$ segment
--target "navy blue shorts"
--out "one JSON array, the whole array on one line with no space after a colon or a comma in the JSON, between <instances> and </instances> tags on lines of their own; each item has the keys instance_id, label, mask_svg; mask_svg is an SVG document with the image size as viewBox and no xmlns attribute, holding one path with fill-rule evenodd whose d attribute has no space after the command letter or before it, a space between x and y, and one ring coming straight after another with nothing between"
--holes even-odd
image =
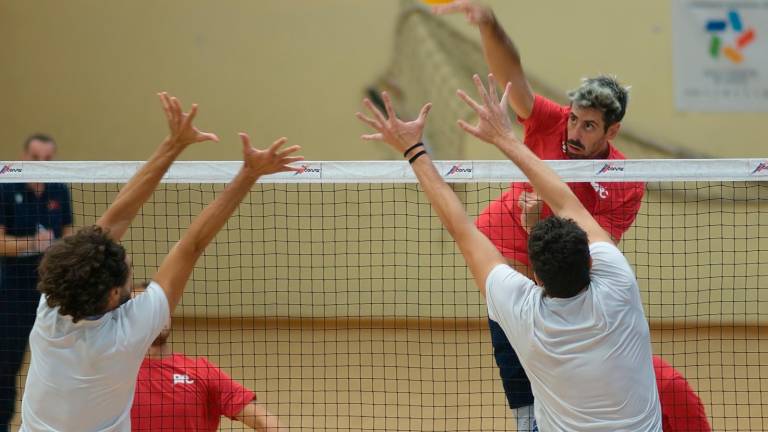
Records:
<instances>
[{"instance_id":1,"label":"navy blue shorts","mask_svg":"<svg viewBox=\"0 0 768 432\"><path fill-rule=\"evenodd\" d=\"M534 401L530 382L519 360L517 355L499 324L489 318L488 322L493 346L495 360L498 367L504 390L510 408L514 409L526 406L532 405Z\"/></svg>"}]
</instances>

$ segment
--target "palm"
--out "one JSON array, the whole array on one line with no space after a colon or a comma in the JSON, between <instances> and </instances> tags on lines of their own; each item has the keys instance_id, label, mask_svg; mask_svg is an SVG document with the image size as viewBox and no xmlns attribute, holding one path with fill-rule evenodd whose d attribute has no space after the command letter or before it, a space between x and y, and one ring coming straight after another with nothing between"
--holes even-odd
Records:
<instances>
[{"instance_id":1,"label":"palm","mask_svg":"<svg viewBox=\"0 0 768 432\"><path fill-rule=\"evenodd\" d=\"M390 119L391 125L384 133L384 140L399 148L403 146L408 146L412 143L420 142L423 132L425 122L418 119L408 122L404 122L396 118Z\"/></svg>"},{"instance_id":2,"label":"palm","mask_svg":"<svg viewBox=\"0 0 768 432\"><path fill-rule=\"evenodd\" d=\"M368 99L363 100L365 105L373 115L373 118L366 116L359 112L355 114L357 118L378 132L376 133L363 135L362 139L370 141L383 141L387 143L397 151L402 153L416 143L420 142L426 122L427 116L431 108L431 104L426 104L421 110L419 115L415 120L404 122L397 117L392 106L392 102L387 92L382 92L382 99L385 106L386 116Z\"/></svg>"},{"instance_id":3,"label":"palm","mask_svg":"<svg viewBox=\"0 0 768 432\"><path fill-rule=\"evenodd\" d=\"M288 164L299 161L304 159L300 156L289 156L293 153L300 150L300 146L295 145L281 150L281 147L287 142L287 138L282 138L274 142L268 149L264 150L253 148L250 144L250 138L245 133L240 134L243 145L243 156L245 165L245 169L258 176L290 171L295 171L298 169Z\"/></svg>"}]
</instances>

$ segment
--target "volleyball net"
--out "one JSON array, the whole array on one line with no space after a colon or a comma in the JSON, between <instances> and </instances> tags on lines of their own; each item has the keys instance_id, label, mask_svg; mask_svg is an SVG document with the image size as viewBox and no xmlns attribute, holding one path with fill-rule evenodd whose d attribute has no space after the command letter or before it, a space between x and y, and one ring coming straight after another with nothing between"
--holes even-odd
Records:
<instances>
[{"instance_id":1,"label":"volleyball net","mask_svg":"<svg viewBox=\"0 0 768 432\"><path fill-rule=\"evenodd\" d=\"M174 318L171 339L173 351L209 359L257 394L259 399L294 430L432 431L513 430L514 421L505 401L487 329L487 310L459 251L427 202L406 162L306 162L299 171L262 178L200 260ZM641 210L619 245L636 272L651 330L654 351L683 373L702 399L714 430L763 430L768 414L764 393L768 383L768 249L768 182L768 164L762 160L636 160L628 161L559 161L550 163L565 181L587 183L597 191L607 183L646 182ZM237 172L240 162L176 162L122 241L132 257L135 281L150 279L160 262L188 224ZM6 164L0 182L65 182L71 190L75 227L93 224L141 163L133 162L19 162ZM507 161L441 161L435 163L474 217L508 188L510 181L525 181L519 170Z\"/></svg>"}]
</instances>

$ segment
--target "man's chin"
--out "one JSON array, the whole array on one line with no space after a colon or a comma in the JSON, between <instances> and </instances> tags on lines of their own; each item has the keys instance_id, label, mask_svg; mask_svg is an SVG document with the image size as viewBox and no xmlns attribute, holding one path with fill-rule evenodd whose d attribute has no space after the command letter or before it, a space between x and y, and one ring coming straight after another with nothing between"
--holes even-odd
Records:
<instances>
[{"instance_id":1,"label":"man's chin","mask_svg":"<svg viewBox=\"0 0 768 432\"><path fill-rule=\"evenodd\" d=\"M571 159L579 159L577 160L589 159L588 155L581 153L575 153L568 151L566 151L566 155Z\"/></svg>"}]
</instances>

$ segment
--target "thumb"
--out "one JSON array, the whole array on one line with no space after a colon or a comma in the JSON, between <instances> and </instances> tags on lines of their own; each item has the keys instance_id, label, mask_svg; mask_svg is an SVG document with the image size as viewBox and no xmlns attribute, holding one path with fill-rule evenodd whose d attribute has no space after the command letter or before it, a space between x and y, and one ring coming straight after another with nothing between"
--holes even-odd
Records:
<instances>
[{"instance_id":1,"label":"thumb","mask_svg":"<svg viewBox=\"0 0 768 432\"><path fill-rule=\"evenodd\" d=\"M426 121L426 119L432 107L432 103L431 102L424 105L421 110L418 119L421 121Z\"/></svg>"},{"instance_id":2,"label":"thumb","mask_svg":"<svg viewBox=\"0 0 768 432\"><path fill-rule=\"evenodd\" d=\"M248 154L249 153L251 149L251 145L249 136L245 133L242 132L238 134L240 136L242 144L243 150L243 154L244 156Z\"/></svg>"}]
</instances>

